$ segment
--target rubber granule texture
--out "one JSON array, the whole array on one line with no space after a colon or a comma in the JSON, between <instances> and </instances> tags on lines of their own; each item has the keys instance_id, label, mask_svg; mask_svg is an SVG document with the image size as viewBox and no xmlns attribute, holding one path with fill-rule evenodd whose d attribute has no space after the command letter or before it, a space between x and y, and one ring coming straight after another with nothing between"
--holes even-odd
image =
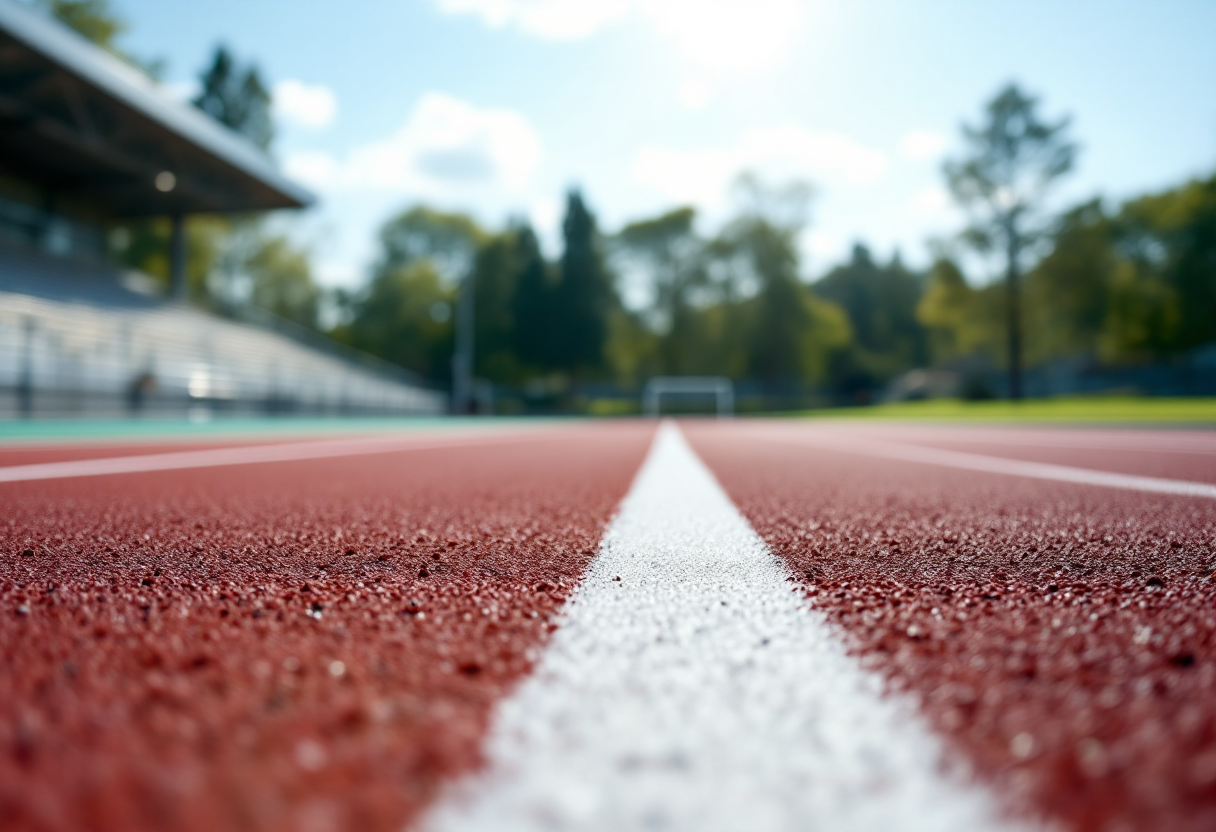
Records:
<instances>
[{"instance_id":1,"label":"rubber granule texture","mask_svg":"<svg viewBox=\"0 0 1216 832\"><path fill-rule=\"evenodd\" d=\"M625 426L467 448L422 450L352 458L0 485L0 829L12 830L396 830L419 812L444 780L476 765L491 706L531 667L558 610L596 552L603 529L641 462L652 430Z\"/></svg>"},{"instance_id":2,"label":"rubber granule texture","mask_svg":"<svg viewBox=\"0 0 1216 832\"><path fill-rule=\"evenodd\" d=\"M1017 810L1050 818L1073 830L1208 832L1216 828L1216 527L1216 501L1165 496L965 472L805 448L745 436L736 429L694 425L687 434L738 506L815 602L841 630L853 652L920 704L927 718Z\"/></svg>"}]
</instances>

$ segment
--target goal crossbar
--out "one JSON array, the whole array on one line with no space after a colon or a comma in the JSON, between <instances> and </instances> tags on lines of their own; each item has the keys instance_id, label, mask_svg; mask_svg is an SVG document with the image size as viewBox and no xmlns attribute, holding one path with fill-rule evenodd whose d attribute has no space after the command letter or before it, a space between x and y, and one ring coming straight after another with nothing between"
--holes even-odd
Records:
<instances>
[{"instance_id":1,"label":"goal crossbar","mask_svg":"<svg viewBox=\"0 0 1216 832\"><path fill-rule=\"evenodd\" d=\"M653 378L646 383L643 396L645 413L654 417L660 416L662 396L669 394L711 394L715 397L718 418L727 418L734 414L734 396L733 383L727 377L667 376Z\"/></svg>"}]
</instances>

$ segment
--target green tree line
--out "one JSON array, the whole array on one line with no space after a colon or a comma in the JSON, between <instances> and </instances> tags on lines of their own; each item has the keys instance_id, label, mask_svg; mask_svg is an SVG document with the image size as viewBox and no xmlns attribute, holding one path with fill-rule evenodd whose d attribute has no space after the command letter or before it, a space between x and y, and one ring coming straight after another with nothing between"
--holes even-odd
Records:
<instances>
[{"instance_id":1,"label":"green tree line","mask_svg":"<svg viewBox=\"0 0 1216 832\"><path fill-rule=\"evenodd\" d=\"M1031 365L1061 357L1085 355L1113 365L1166 360L1216 340L1216 175L1112 206L1096 199L1066 210L1056 221L1048 240L1047 252L1024 277L1026 356ZM941 363L969 355L985 355L998 362L1004 359L1001 322L1005 301L999 285L975 286L967 281L956 261L943 257L931 269L925 292L916 307L917 317L928 333L931 360Z\"/></svg>"},{"instance_id":2,"label":"green tree line","mask_svg":"<svg viewBox=\"0 0 1216 832\"><path fill-rule=\"evenodd\" d=\"M798 388L849 401L872 398L903 373L921 367L1009 369L1009 392L1019 393L1021 369L1076 356L1113 366L1168 361L1216 340L1216 175L1115 204L1096 198L1053 213L1049 193L1070 171L1078 154L1067 118L1044 118L1037 99L1013 84L1001 89L961 131L961 152L943 165L943 181L970 220L925 269L908 268L897 255L883 263L860 241L848 259L813 280L797 243L807 226L813 191L804 183L771 183L743 174L736 184L730 217L709 229L691 206L677 206L610 231L600 228L588 197L576 189L567 194L559 254L547 259L533 229L521 219L490 229L466 214L415 204L385 222L379 234L379 255L364 285L355 291L324 291L314 280L309 251L259 217L197 217L189 224L190 280L195 301L216 306L250 302L418 373L439 386L451 383L458 320L470 314L474 377L508 388L545 390L560 395L594 382L633 387L656 375L723 375L774 390ZM196 106L268 152L274 149L269 95L255 64L244 63L221 45L201 75ZM115 253L127 263L167 279L168 224L153 219L121 229ZM123 28L103 0L38 0L68 24L112 51ZM649 286L649 300L639 308L625 305L621 289L626 282Z\"/></svg>"},{"instance_id":3,"label":"green tree line","mask_svg":"<svg viewBox=\"0 0 1216 832\"><path fill-rule=\"evenodd\" d=\"M849 259L815 281L807 278L797 242L805 220L805 188L769 188L745 177L736 214L710 235L698 231L696 209L685 206L629 223L614 233L600 232L581 194L569 195L561 257L546 262L533 230L523 222L488 231L469 217L415 206L386 224L382 233L383 257L366 289L346 297L344 323L333 332L339 339L446 383L453 346L453 308L466 273L475 285L475 375L501 385L607 380L630 387L659 374L712 374L776 385L800 384L839 397L873 397L902 372L925 366L1006 366L1008 359L1008 287L1002 282L982 283L964 273L963 257L942 252L927 270L911 269L896 256L883 263L859 242ZM1216 176L1114 205L1092 199L1053 218L1035 245L1044 253L1021 274L1021 328L1027 366L1080 355L1110 366L1164 361L1216 340ZM624 276L642 277L652 289L650 303L640 309L626 309L617 292Z\"/></svg>"}]
</instances>

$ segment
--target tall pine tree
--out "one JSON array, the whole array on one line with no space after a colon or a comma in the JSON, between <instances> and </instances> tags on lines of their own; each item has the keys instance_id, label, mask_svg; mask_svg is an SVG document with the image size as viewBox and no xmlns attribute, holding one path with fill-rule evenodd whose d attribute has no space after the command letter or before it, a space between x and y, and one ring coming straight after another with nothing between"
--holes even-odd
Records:
<instances>
[{"instance_id":1,"label":"tall pine tree","mask_svg":"<svg viewBox=\"0 0 1216 832\"><path fill-rule=\"evenodd\" d=\"M573 189L568 195L566 216L564 222L564 250L560 265L560 280L555 291L556 310L553 322L560 346L557 365L576 380L588 373L593 373L603 368L609 318L615 301L614 291L603 253L602 244L594 216L587 207L579 191Z\"/></svg>"},{"instance_id":2,"label":"tall pine tree","mask_svg":"<svg viewBox=\"0 0 1216 832\"><path fill-rule=\"evenodd\" d=\"M222 44L216 47L211 65L201 76L202 90L193 102L195 106L234 131L246 137L262 150L269 150L274 136L274 130L270 109L272 100L256 66L240 67L231 52Z\"/></svg>"},{"instance_id":3,"label":"tall pine tree","mask_svg":"<svg viewBox=\"0 0 1216 832\"><path fill-rule=\"evenodd\" d=\"M971 224L963 239L982 253L999 252L1004 258L1005 274L1009 388L1010 399L1022 398L1022 338L1021 281L1026 258L1053 223L1043 216L1046 197L1052 186L1072 168L1078 148L1068 135L1069 119L1065 117L1053 123L1041 119L1037 100L1011 83L986 105L985 120L979 126L962 128L967 147L963 155L945 162L944 173L955 200L970 214Z\"/></svg>"},{"instance_id":4,"label":"tall pine tree","mask_svg":"<svg viewBox=\"0 0 1216 832\"><path fill-rule=\"evenodd\" d=\"M549 267L544 258L532 226L524 224L515 231L516 260L518 270L512 306L514 324L512 340L516 355L521 363L535 369L548 370L558 365L560 349L556 339L557 331L553 314L555 289Z\"/></svg>"}]
</instances>

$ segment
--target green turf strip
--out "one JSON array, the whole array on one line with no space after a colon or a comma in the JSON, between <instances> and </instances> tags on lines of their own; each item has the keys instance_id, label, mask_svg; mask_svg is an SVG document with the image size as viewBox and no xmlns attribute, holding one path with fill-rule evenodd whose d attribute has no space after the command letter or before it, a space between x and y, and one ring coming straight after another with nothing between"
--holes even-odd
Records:
<instances>
[{"instance_id":1,"label":"green turf strip","mask_svg":"<svg viewBox=\"0 0 1216 832\"><path fill-rule=\"evenodd\" d=\"M1182 424L1216 427L1216 398L1151 398L1095 396L1023 400L1019 402L1001 401L968 402L950 399L891 403L862 407L823 409L801 412L798 416L850 419L948 421L1065 423Z\"/></svg>"},{"instance_id":2,"label":"green turf strip","mask_svg":"<svg viewBox=\"0 0 1216 832\"><path fill-rule=\"evenodd\" d=\"M202 441L243 437L270 438L336 434L357 434L404 431L425 431L521 422L517 419L487 418L416 417L408 418L240 418L193 421L185 419L116 419L112 420L58 419L19 421L0 421L0 444L25 444L42 443Z\"/></svg>"}]
</instances>

